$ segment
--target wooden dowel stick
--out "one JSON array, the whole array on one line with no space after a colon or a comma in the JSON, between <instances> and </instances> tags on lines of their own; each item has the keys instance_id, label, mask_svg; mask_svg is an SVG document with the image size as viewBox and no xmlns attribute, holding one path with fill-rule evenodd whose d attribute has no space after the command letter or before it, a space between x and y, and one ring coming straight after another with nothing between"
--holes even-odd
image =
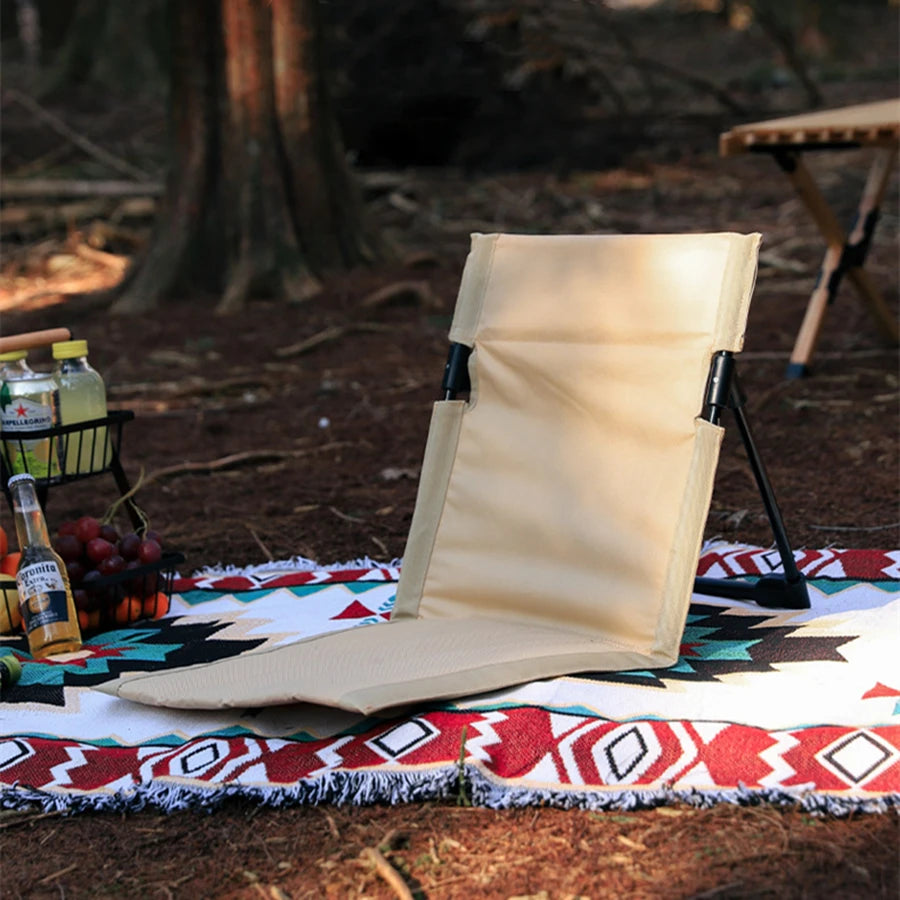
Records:
<instances>
[{"instance_id":1,"label":"wooden dowel stick","mask_svg":"<svg viewBox=\"0 0 900 900\"><path fill-rule=\"evenodd\" d=\"M71 340L71 332L67 327L56 328L0 337L0 353L4 353L19 350L26 350L51 344L56 342L67 341Z\"/></svg>"}]
</instances>

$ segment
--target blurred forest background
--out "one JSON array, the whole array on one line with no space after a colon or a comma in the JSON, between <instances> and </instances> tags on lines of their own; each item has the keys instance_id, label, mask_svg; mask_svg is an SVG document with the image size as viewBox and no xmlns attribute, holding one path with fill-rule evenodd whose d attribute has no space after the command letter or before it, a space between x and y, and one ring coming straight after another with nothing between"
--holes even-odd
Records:
<instances>
[{"instance_id":1,"label":"blurred forest background","mask_svg":"<svg viewBox=\"0 0 900 900\"><path fill-rule=\"evenodd\" d=\"M446 353L446 333L471 232L632 233L730 230L765 234L750 325L745 379L758 393L768 462L797 542L897 546L896 421L882 415L896 399L896 356L847 286L825 322L816 362L826 375L785 386L779 384L822 258L822 238L782 174L768 157L719 158L718 135L734 124L898 95L898 5L887 0L661 0L655 3L575 0L134 0L126 5L108 0L1 0L3 39L0 309L6 333L65 324L87 339L114 404L137 411L126 464L167 482L141 491L142 502L195 564L299 553L325 562L377 551L380 558L402 556L434 386ZM772 536L740 454L723 464L708 532L767 545ZM866 150L806 155L808 163L840 219L849 223L865 179ZM897 174L893 175L866 267L897 309ZM290 461L255 468L258 491L228 459L270 459L272 453L303 453L304 478L284 479ZM91 486L59 492L70 505L57 513L98 512ZM845 477L826 491L798 473L817 471L840 460ZM212 488L203 461L221 458L229 467L211 480L229 490ZM241 514L246 528L222 528Z\"/></svg>"},{"instance_id":2,"label":"blurred forest background","mask_svg":"<svg viewBox=\"0 0 900 900\"><path fill-rule=\"evenodd\" d=\"M128 5L106 0L2 0L3 115L0 228L5 247L0 305L33 294L35 273L77 289L119 286L107 299L121 312L145 310L189 285L217 296L220 310L236 309L258 293L302 300L317 293L323 273L389 257L397 248L389 229L367 225L362 204L382 195L399 208L405 200L385 171L443 169L469 174L543 170L563 179L574 172L672 162L715 149L718 132L732 124L821 106L881 99L897 80L897 6L885 0L660 0L329 0L196 0L132 0ZM35 242L49 236L67 238L79 261L48 263L54 246ZM535 231L555 227L548 221L532 223ZM586 230L605 230L599 219Z\"/></svg>"},{"instance_id":3,"label":"blurred forest background","mask_svg":"<svg viewBox=\"0 0 900 900\"><path fill-rule=\"evenodd\" d=\"M898 96L898 4L889 0L607 0L71 0L0 0L3 60L0 207L0 314L5 334L69 324L106 380L110 405L134 411L122 459L154 528L186 556L185 572L213 564L249 565L298 555L324 563L404 554L431 410L446 356L447 329L471 232L633 233L724 230L764 232L764 243L741 371L757 438L795 547L891 548L898 544L897 356L847 287L829 311L811 378L784 380L784 368L823 255L821 234L770 158L718 158L718 134L741 122ZM438 828L460 838L460 866L451 886L430 890L444 870L413 862L411 874L435 898L508 897L527 884L639 897L897 897L897 817L888 815L819 820L800 810L720 806L663 819L652 811L605 815L548 809L498 812L412 805L370 810L320 810L221 809L215 816L145 814L33 822L15 836L41 848L7 873L11 895L65 896L255 896L267 881L304 896L379 896L376 875L359 876L358 849ZM705 537L769 546L772 530L734 430L724 443ZM866 150L806 155L838 217L848 222L865 181ZM865 267L897 309L898 176L894 173ZM104 479L89 479L53 492L47 522L101 514L114 494ZM294 849L292 872L278 871L262 834ZM649 842L633 866L609 862L638 846L622 831Z\"/></svg>"}]
</instances>

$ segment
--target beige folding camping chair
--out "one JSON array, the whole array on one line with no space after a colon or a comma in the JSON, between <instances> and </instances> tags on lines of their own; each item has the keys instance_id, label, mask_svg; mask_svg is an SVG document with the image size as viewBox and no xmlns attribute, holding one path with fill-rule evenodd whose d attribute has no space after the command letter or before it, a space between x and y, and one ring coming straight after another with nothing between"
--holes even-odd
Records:
<instances>
[{"instance_id":1,"label":"beige folding camping chair","mask_svg":"<svg viewBox=\"0 0 900 900\"><path fill-rule=\"evenodd\" d=\"M466 695L569 672L661 668L675 663L693 588L773 605L806 607L809 601L748 428L733 375L735 353L740 350L755 276L759 235L588 236L474 235L449 336L452 342L444 379L445 397L434 408L394 612L389 623L363 626L200 666L129 676L100 688L148 704L197 708L258 706L307 701L366 713L433 699ZM723 430L717 419L724 408L734 408L775 529L785 572L754 583L697 580L695 575Z\"/></svg>"},{"instance_id":2,"label":"beige folding camping chair","mask_svg":"<svg viewBox=\"0 0 900 900\"><path fill-rule=\"evenodd\" d=\"M879 210L900 146L900 98L741 125L720 136L720 155L727 157L745 152L770 153L781 168L816 223L825 241L827 249L797 336L786 374L789 379L807 375L827 308L834 300L845 273L883 334L891 342L898 343L898 321L864 265L878 218ZM806 151L834 151L860 147L873 147L873 159L850 231L846 234L802 159Z\"/></svg>"}]
</instances>

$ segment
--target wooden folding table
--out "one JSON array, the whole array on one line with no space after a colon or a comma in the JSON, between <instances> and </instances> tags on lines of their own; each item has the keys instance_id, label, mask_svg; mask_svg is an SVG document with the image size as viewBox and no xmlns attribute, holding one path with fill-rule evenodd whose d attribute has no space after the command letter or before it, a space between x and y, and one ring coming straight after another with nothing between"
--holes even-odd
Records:
<instances>
[{"instance_id":1,"label":"wooden folding table","mask_svg":"<svg viewBox=\"0 0 900 900\"><path fill-rule=\"evenodd\" d=\"M741 125L720 135L720 155L727 157L746 152L769 153L786 174L825 238L827 250L790 358L786 377L797 378L807 374L827 307L833 301L844 273L849 278L885 336L896 344L900 338L896 317L873 281L863 267L878 217L878 212L900 145L900 102L900 98ZM803 152L821 150L840 150L872 146L875 155L848 235L843 229L803 161Z\"/></svg>"}]
</instances>

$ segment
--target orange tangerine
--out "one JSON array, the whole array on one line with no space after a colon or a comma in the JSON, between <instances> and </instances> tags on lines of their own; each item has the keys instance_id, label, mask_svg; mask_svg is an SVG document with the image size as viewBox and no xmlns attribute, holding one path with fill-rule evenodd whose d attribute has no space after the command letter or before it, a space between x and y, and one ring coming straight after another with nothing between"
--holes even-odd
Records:
<instances>
[{"instance_id":1,"label":"orange tangerine","mask_svg":"<svg viewBox=\"0 0 900 900\"><path fill-rule=\"evenodd\" d=\"M21 556L21 552L14 552L6 555L0 563L0 573L11 575L15 576Z\"/></svg>"},{"instance_id":2,"label":"orange tangerine","mask_svg":"<svg viewBox=\"0 0 900 900\"><path fill-rule=\"evenodd\" d=\"M83 633L93 631L98 629L100 625L100 610L86 611L88 610L78 609L78 619L80 628Z\"/></svg>"},{"instance_id":3,"label":"orange tangerine","mask_svg":"<svg viewBox=\"0 0 900 900\"><path fill-rule=\"evenodd\" d=\"M139 620L142 616L142 604L140 598L132 596L126 596L114 607L113 617L116 624L128 624Z\"/></svg>"},{"instance_id":4,"label":"orange tangerine","mask_svg":"<svg viewBox=\"0 0 900 900\"><path fill-rule=\"evenodd\" d=\"M164 616L169 610L169 596L163 592L156 592L144 598L142 606L144 618L149 618L158 619Z\"/></svg>"}]
</instances>

